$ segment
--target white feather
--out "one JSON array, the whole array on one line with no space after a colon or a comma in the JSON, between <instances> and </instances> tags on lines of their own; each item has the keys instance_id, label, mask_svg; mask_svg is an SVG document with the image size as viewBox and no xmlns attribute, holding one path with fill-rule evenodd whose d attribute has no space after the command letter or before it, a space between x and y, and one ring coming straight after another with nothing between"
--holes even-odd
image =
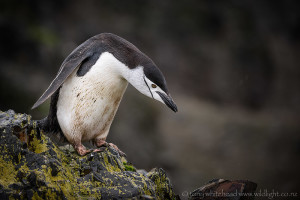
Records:
<instances>
[{"instance_id":1,"label":"white feather","mask_svg":"<svg viewBox=\"0 0 300 200\"><path fill-rule=\"evenodd\" d=\"M80 141L90 140L96 138L105 138L108 133L112 122L128 83L120 74L120 69L128 68L124 64L119 61L110 53L103 53L92 68L84 76L80 77L76 76L76 70L69 76L62 86L57 104L57 116L59 124L64 134L69 141L73 143Z\"/></svg>"}]
</instances>

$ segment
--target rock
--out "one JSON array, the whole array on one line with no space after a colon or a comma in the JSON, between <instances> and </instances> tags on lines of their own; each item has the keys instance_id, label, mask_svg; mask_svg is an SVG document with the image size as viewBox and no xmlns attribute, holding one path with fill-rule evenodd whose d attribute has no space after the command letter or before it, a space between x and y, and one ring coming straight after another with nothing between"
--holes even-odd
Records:
<instances>
[{"instance_id":1,"label":"rock","mask_svg":"<svg viewBox=\"0 0 300 200\"><path fill-rule=\"evenodd\" d=\"M234 200L251 200L255 198L254 192L255 192L257 185L257 184L250 181L243 180L239 180L233 181L221 179L216 179L211 181L207 184L191 192L189 200L212 200L210 199L227 200L231 199Z\"/></svg>"},{"instance_id":2,"label":"rock","mask_svg":"<svg viewBox=\"0 0 300 200\"><path fill-rule=\"evenodd\" d=\"M163 169L154 169L149 172L142 170L138 170L128 162L126 158L119 155L115 150L110 147L105 147L102 152L94 152L84 156L79 156L69 148L60 149L39 127L36 121L32 120L30 115L24 114L16 114L12 109L5 112L0 111L0 199L36 199L40 198L57 199L121 199L127 198L134 199L179 199L179 196L175 195L169 179Z\"/></svg>"}]
</instances>

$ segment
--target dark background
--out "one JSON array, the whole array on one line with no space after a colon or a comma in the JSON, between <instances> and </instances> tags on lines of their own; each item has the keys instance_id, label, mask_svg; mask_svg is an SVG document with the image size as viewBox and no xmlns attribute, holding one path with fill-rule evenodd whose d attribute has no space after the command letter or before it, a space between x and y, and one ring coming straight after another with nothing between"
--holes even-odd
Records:
<instances>
[{"instance_id":1,"label":"dark background","mask_svg":"<svg viewBox=\"0 0 300 200\"><path fill-rule=\"evenodd\" d=\"M130 41L155 61L165 75L171 93L179 108L179 112L175 114L165 106L142 95L130 86L126 92L110 131L108 141L113 142L126 152L130 161L137 167L149 170L154 167L161 167L166 170L178 194L195 189L213 178L238 179L248 179L258 183L259 189L266 189L281 192L299 192L300 117L300 90L299 1L242 1L238 0L218 1L140 1L60 1L34 1L0 0L0 110L13 109L17 112L31 113L37 120L47 115L49 102L34 110L29 109L46 89L56 74L64 58L77 46L90 37L102 32L112 32Z\"/></svg>"}]
</instances>

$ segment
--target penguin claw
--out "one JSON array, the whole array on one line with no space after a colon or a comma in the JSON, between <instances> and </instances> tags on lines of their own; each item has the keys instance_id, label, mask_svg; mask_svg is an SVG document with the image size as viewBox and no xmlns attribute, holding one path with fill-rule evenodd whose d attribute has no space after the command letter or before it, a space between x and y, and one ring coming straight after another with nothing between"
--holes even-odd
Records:
<instances>
[{"instance_id":1,"label":"penguin claw","mask_svg":"<svg viewBox=\"0 0 300 200\"><path fill-rule=\"evenodd\" d=\"M112 147L112 149L116 151L121 157L126 157L126 154L119 149L115 144L111 143L108 143L104 140L107 138L101 138L103 139L98 139L94 140L94 142L98 148L101 147L99 148L104 147ZM92 152L99 152L105 150L103 149L96 149Z\"/></svg>"},{"instance_id":2,"label":"penguin claw","mask_svg":"<svg viewBox=\"0 0 300 200\"><path fill-rule=\"evenodd\" d=\"M111 143L107 143L108 145L118 152L121 157L126 157L128 156L115 145L116 144Z\"/></svg>"},{"instance_id":3,"label":"penguin claw","mask_svg":"<svg viewBox=\"0 0 300 200\"><path fill-rule=\"evenodd\" d=\"M93 152L102 152L106 149L103 147L99 147L101 148L94 149Z\"/></svg>"},{"instance_id":4,"label":"penguin claw","mask_svg":"<svg viewBox=\"0 0 300 200\"><path fill-rule=\"evenodd\" d=\"M111 143L106 143L104 144L100 147L96 149L95 149L91 152L102 152L107 148L111 147L113 150L114 151L115 151L122 157L127 157L127 155L123 152L115 145Z\"/></svg>"},{"instance_id":5,"label":"penguin claw","mask_svg":"<svg viewBox=\"0 0 300 200\"><path fill-rule=\"evenodd\" d=\"M91 152L91 150L87 150L83 145L77 145L79 146L75 146L75 148L77 152L80 156L83 156Z\"/></svg>"}]
</instances>

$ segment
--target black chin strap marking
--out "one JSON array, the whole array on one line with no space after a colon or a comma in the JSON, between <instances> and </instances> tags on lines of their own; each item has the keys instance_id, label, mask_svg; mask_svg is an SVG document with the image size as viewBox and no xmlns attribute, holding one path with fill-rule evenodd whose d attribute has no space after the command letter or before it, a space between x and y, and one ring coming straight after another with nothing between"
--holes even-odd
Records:
<instances>
[{"instance_id":1,"label":"black chin strap marking","mask_svg":"<svg viewBox=\"0 0 300 200\"><path fill-rule=\"evenodd\" d=\"M145 79L145 76L143 76L144 81L146 84L150 92L153 99L154 99L153 95L148 84L147 83Z\"/></svg>"}]
</instances>

